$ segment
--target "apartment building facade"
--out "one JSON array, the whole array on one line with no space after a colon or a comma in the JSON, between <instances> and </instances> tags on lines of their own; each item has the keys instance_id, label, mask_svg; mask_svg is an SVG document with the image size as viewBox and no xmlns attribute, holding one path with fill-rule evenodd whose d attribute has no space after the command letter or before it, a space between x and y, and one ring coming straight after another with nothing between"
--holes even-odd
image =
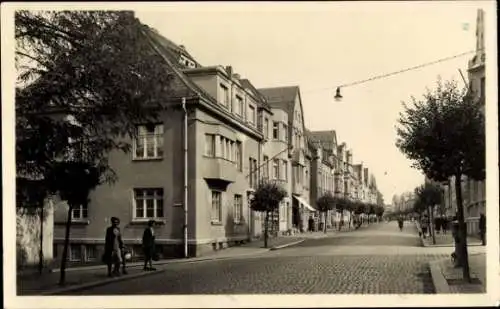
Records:
<instances>
[{"instance_id":1,"label":"apartment building facade","mask_svg":"<svg viewBox=\"0 0 500 309\"><path fill-rule=\"evenodd\" d=\"M317 211L310 204L310 169L312 157L305 136L304 117L300 91L298 86L263 88L258 90L266 99L267 103L271 106L273 113L277 113L277 109L287 114L288 122L285 124L276 124L277 129L282 128L287 131L288 153L288 158L290 162L291 181L290 198L289 203L291 203L292 211L287 213L288 219L287 228L297 231L303 231L307 226L307 219Z\"/></svg>"},{"instance_id":2,"label":"apartment building facade","mask_svg":"<svg viewBox=\"0 0 500 309\"><path fill-rule=\"evenodd\" d=\"M150 35L151 41L170 69L172 76L172 96L166 99L170 104L167 112L163 113L156 123L137 124L137 137L129 141L133 146L133 152L126 154L117 151L109 154L109 162L118 175L118 181L112 185L101 185L91 193L90 204L73 209L69 261L76 264L98 262L103 251L105 230L110 224L110 217L120 217L123 240L135 257L140 257L142 232L152 218L156 223L155 231L158 252L164 257L178 257L184 254L184 190L183 179L187 178L187 223L189 256L196 256L251 238L260 224L259 218L250 210L248 197L260 177L256 172L261 161L261 153L264 135L258 120L263 115L271 115L270 109L235 76L231 69L218 66L204 67L174 62L163 44ZM55 209L54 254L60 260L63 244L67 208L61 201ZM187 172L183 163L187 153ZM184 148L185 138L187 142L186 154ZM186 119L187 130L183 130Z\"/></svg>"},{"instance_id":3,"label":"apartment building facade","mask_svg":"<svg viewBox=\"0 0 500 309\"><path fill-rule=\"evenodd\" d=\"M307 131L307 136L310 143L310 148L313 153L313 159L311 162L311 188L310 195L311 205L317 209L317 200L322 196L328 193L334 196L335 194L335 175L336 157L333 149L336 149L337 142L336 139L336 134L334 130L328 131ZM326 214L326 220L327 228L331 228L333 226L335 215L335 210L331 210L326 213L316 214L316 221L321 222L321 224L317 224L320 229L325 221L324 217Z\"/></svg>"}]
</instances>

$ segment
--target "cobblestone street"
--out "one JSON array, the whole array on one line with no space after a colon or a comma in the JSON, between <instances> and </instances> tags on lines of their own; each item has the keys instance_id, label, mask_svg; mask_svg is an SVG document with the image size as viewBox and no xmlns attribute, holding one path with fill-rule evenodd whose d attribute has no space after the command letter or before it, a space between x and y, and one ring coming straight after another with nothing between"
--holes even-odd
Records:
<instances>
[{"instance_id":1,"label":"cobblestone street","mask_svg":"<svg viewBox=\"0 0 500 309\"><path fill-rule=\"evenodd\" d=\"M394 222L373 224L356 231L339 233L334 236L320 239L309 239L298 245L264 254L229 260L209 261L192 264L184 264L170 265L166 271L143 278L118 282L72 293L74 295L167 294L235 294L264 293L330 293L341 294L364 293L370 294L381 293L389 294L400 293L435 293L427 263L432 260L445 257L450 253L439 248L431 249L422 247L412 223L401 233Z\"/></svg>"}]
</instances>

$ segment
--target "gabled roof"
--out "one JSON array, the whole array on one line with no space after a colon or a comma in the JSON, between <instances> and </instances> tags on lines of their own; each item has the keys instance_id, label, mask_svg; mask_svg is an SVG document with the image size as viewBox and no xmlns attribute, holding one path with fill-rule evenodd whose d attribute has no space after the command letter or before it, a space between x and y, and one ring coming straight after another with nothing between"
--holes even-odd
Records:
<instances>
[{"instance_id":1,"label":"gabled roof","mask_svg":"<svg viewBox=\"0 0 500 309\"><path fill-rule=\"evenodd\" d=\"M188 94L184 94L182 95L194 96L199 98L207 104L212 110L217 112L228 117L245 130L254 134L258 132L257 129L248 127L246 124L242 124L240 120L226 110L221 107L218 103L214 97L200 87L187 76L184 74L179 66L173 64L171 59L166 55L166 47L158 43L157 36L151 36L152 31L147 29L143 28L143 33L149 38L151 42L153 47L156 51L163 59L171 69L174 74L178 77L180 82L186 86Z\"/></svg>"},{"instance_id":2,"label":"gabled roof","mask_svg":"<svg viewBox=\"0 0 500 309\"><path fill-rule=\"evenodd\" d=\"M156 29L149 27L148 25L142 24L144 29L148 32L149 36L153 39L160 45L162 46L165 53L173 63L175 66L182 67L178 61L181 55L191 60L195 63L196 67L201 67L202 65L198 63L195 59L182 45L178 45L174 43L174 42L158 33Z\"/></svg>"},{"instance_id":3,"label":"gabled roof","mask_svg":"<svg viewBox=\"0 0 500 309\"><path fill-rule=\"evenodd\" d=\"M276 108L288 111L290 107L290 103L293 103L299 91L299 86L287 86L285 87L261 88L257 90L265 97L267 102L272 108Z\"/></svg>"},{"instance_id":4,"label":"gabled roof","mask_svg":"<svg viewBox=\"0 0 500 309\"><path fill-rule=\"evenodd\" d=\"M250 90L250 93L254 94L259 100L261 104L260 104L262 108L266 109L267 111L271 112L271 107L268 103L266 97L260 92L257 89L248 79L240 79L240 84L241 82L242 87L246 88Z\"/></svg>"},{"instance_id":5,"label":"gabled roof","mask_svg":"<svg viewBox=\"0 0 500 309\"><path fill-rule=\"evenodd\" d=\"M334 150L334 147L336 143L336 134L335 130L327 130L325 131L308 131L309 136L318 143L324 148L330 150Z\"/></svg>"}]
</instances>

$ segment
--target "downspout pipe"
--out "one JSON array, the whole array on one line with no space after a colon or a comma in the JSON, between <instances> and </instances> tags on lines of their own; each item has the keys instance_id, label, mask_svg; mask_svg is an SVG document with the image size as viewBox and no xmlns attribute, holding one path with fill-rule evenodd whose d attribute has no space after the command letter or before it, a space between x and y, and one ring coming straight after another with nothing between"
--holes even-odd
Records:
<instances>
[{"instance_id":1,"label":"downspout pipe","mask_svg":"<svg viewBox=\"0 0 500 309\"><path fill-rule=\"evenodd\" d=\"M183 119L184 125L184 132L183 136L184 142L184 198L184 224L183 228L184 238L184 254L185 258L189 258L188 249L188 127L187 123L188 117L186 105L186 99L184 96L182 99L182 106L184 113Z\"/></svg>"}]
</instances>

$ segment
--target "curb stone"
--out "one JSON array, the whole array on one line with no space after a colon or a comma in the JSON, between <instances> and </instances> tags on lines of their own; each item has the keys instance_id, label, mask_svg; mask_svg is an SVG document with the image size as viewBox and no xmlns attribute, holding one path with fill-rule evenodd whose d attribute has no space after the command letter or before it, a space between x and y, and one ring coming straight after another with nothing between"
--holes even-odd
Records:
<instances>
[{"instance_id":1,"label":"curb stone","mask_svg":"<svg viewBox=\"0 0 500 309\"><path fill-rule=\"evenodd\" d=\"M305 241L305 239L301 239L303 240L300 240L286 244L278 246L275 246L269 249L271 251L277 250L291 246L301 243Z\"/></svg>"},{"instance_id":2,"label":"curb stone","mask_svg":"<svg viewBox=\"0 0 500 309\"><path fill-rule=\"evenodd\" d=\"M439 264L439 261L431 261L433 262L429 262L429 266L431 274L433 284L435 289L435 293L438 294L450 294L450 289L448 284L447 281L442 273L441 269L438 264Z\"/></svg>"},{"instance_id":3,"label":"curb stone","mask_svg":"<svg viewBox=\"0 0 500 309\"><path fill-rule=\"evenodd\" d=\"M87 283L72 286L64 287L40 293L39 295L44 296L54 295L64 293L83 290L116 282L124 281L136 278L145 277L150 275L159 274L168 270L167 266L170 264L194 263L208 261L217 261L237 258L254 254L261 254L270 251L278 250L287 247L295 245L305 241L305 238L297 241L278 246L275 246L257 253L255 252L233 256L211 257L200 258L195 260L183 259L171 261L166 261L162 263L158 263L155 265L164 265L165 267L156 271L136 273L138 274L127 275L99 281L94 281ZM105 267L100 265L90 268L84 268L90 270L103 268ZM71 269L74 271L82 270L81 268L79 269ZM132 267L137 267L140 265L133 265Z\"/></svg>"}]
</instances>

